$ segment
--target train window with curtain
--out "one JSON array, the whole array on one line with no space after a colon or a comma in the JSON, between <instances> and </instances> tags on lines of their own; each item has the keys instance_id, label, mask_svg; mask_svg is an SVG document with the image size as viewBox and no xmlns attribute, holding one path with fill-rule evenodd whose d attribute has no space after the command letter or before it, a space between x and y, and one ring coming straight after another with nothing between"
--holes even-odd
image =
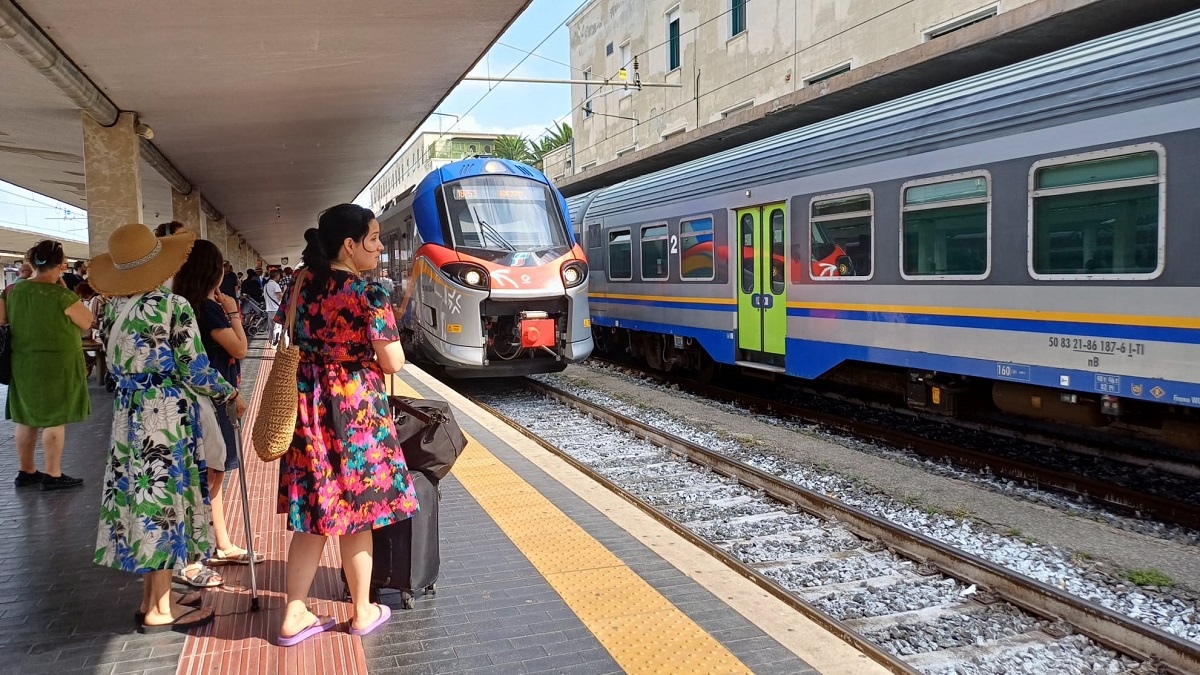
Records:
<instances>
[{"instance_id":1,"label":"train window with curtain","mask_svg":"<svg viewBox=\"0 0 1200 675\"><path fill-rule=\"evenodd\" d=\"M665 280L669 277L668 260L668 229L666 223L641 228L641 276L643 280Z\"/></svg>"},{"instance_id":2,"label":"train window with curtain","mask_svg":"<svg viewBox=\"0 0 1200 675\"><path fill-rule=\"evenodd\" d=\"M910 182L902 186L901 257L901 274L904 279L982 279L988 274L990 258L990 179L986 171Z\"/></svg>"},{"instance_id":3,"label":"train window with curtain","mask_svg":"<svg viewBox=\"0 0 1200 675\"><path fill-rule=\"evenodd\" d=\"M610 231L608 237L608 280L632 280L632 256L631 233L629 229Z\"/></svg>"},{"instance_id":4,"label":"train window with curtain","mask_svg":"<svg viewBox=\"0 0 1200 675\"><path fill-rule=\"evenodd\" d=\"M715 278L713 227L712 217L705 217L681 221L678 247L680 278L686 281L709 281Z\"/></svg>"},{"instance_id":5,"label":"train window with curtain","mask_svg":"<svg viewBox=\"0 0 1200 675\"><path fill-rule=\"evenodd\" d=\"M844 280L865 281L873 276L873 192L867 190L820 196L813 199L810 204L809 233L810 251L804 251L802 243L795 244L793 256L796 261L809 260L809 277L814 280ZM803 242L807 238L797 235L796 242Z\"/></svg>"},{"instance_id":6,"label":"train window with curtain","mask_svg":"<svg viewBox=\"0 0 1200 675\"><path fill-rule=\"evenodd\" d=\"M1035 278L1084 279L1099 276L1109 279L1150 279L1162 272L1165 225L1165 161L1163 148L1158 143L1135 146L1042 161L1035 164L1031 172L1030 272Z\"/></svg>"}]
</instances>

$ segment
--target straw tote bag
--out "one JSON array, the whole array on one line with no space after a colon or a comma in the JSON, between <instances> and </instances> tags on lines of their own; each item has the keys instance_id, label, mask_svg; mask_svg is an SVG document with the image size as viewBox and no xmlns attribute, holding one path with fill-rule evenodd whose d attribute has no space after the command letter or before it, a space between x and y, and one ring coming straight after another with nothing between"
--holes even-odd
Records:
<instances>
[{"instance_id":1,"label":"straw tote bag","mask_svg":"<svg viewBox=\"0 0 1200 675\"><path fill-rule=\"evenodd\" d=\"M295 278L286 317L287 329L281 339L259 403L259 409L252 428L252 440L257 455L264 461L269 462L277 460L285 454L290 447L293 439L298 410L297 370L300 358L299 348L294 344L294 334L300 287L309 274L305 270Z\"/></svg>"}]
</instances>

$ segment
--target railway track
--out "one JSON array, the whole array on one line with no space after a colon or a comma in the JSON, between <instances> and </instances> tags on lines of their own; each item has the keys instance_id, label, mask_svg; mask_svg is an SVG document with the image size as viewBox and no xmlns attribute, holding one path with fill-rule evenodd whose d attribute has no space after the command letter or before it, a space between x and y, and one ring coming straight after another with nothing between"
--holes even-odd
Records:
<instances>
[{"instance_id":1,"label":"railway track","mask_svg":"<svg viewBox=\"0 0 1200 675\"><path fill-rule=\"evenodd\" d=\"M637 370L636 374L649 377L705 398L742 405L756 411L769 413L792 421L815 424L911 451L923 457L950 462L955 465L1036 486L1041 489L1086 499L1113 511L1200 530L1200 505L1181 501L1112 483L1103 479L1057 470L940 440L906 430L708 384L702 384L688 379ZM601 359L606 363L622 369L630 369L627 364Z\"/></svg>"},{"instance_id":2,"label":"railway track","mask_svg":"<svg viewBox=\"0 0 1200 675\"><path fill-rule=\"evenodd\" d=\"M1046 658L1046 669L1021 672L1138 673L1200 673L1200 645L1092 603L787 480L546 385L528 381L531 394L524 397L509 390L504 397L503 410L476 398L477 402L550 450L896 673L981 673L1018 672L1013 665ZM576 412L581 419L566 421L562 405ZM630 442L630 435L647 443Z\"/></svg>"}]
</instances>

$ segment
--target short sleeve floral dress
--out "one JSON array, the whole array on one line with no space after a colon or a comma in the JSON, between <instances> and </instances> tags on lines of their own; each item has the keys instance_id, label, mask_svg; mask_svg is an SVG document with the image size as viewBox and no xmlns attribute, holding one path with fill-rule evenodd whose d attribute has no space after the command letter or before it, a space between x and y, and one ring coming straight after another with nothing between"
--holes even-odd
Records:
<instances>
[{"instance_id":1,"label":"short sleeve floral dress","mask_svg":"<svg viewBox=\"0 0 1200 675\"><path fill-rule=\"evenodd\" d=\"M185 299L161 287L139 296L116 298L108 304L100 326L103 339L116 330L108 365L117 383L110 444L102 494L95 563L127 572L144 573L172 568L210 554L215 546L205 473L203 438L199 424L198 396L212 397L219 406L233 396L234 388L209 364L191 306ZM129 303L135 303L121 326L113 325Z\"/></svg>"},{"instance_id":2,"label":"short sleeve floral dress","mask_svg":"<svg viewBox=\"0 0 1200 675\"><path fill-rule=\"evenodd\" d=\"M374 357L371 341L393 341L400 339L387 293L378 284L366 282L347 272L335 270L323 284L307 276L301 281L294 334L301 356L298 372L298 416L291 448L282 456L278 511L287 514L288 528L294 531L327 536L349 534L379 528L412 516L418 509L414 488L395 432L386 397L384 375ZM286 297L274 319L286 326L286 310L292 298Z\"/></svg>"}]
</instances>

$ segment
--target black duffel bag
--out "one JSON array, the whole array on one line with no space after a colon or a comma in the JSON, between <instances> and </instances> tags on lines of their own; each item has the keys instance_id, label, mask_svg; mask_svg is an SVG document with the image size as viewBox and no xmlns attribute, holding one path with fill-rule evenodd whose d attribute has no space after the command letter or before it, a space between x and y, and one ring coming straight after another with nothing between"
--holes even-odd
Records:
<instances>
[{"instance_id":1,"label":"black duffel bag","mask_svg":"<svg viewBox=\"0 0 1200 675\"><path fill-rule=\"evenodd\" d=\"M408 469L418 471L439 480L447 475L466 444L466 439L459 426L448 403L437 399L419 399L397 396L388 396L398 438L401 444Z\"/></svg>"}]
</instances>

